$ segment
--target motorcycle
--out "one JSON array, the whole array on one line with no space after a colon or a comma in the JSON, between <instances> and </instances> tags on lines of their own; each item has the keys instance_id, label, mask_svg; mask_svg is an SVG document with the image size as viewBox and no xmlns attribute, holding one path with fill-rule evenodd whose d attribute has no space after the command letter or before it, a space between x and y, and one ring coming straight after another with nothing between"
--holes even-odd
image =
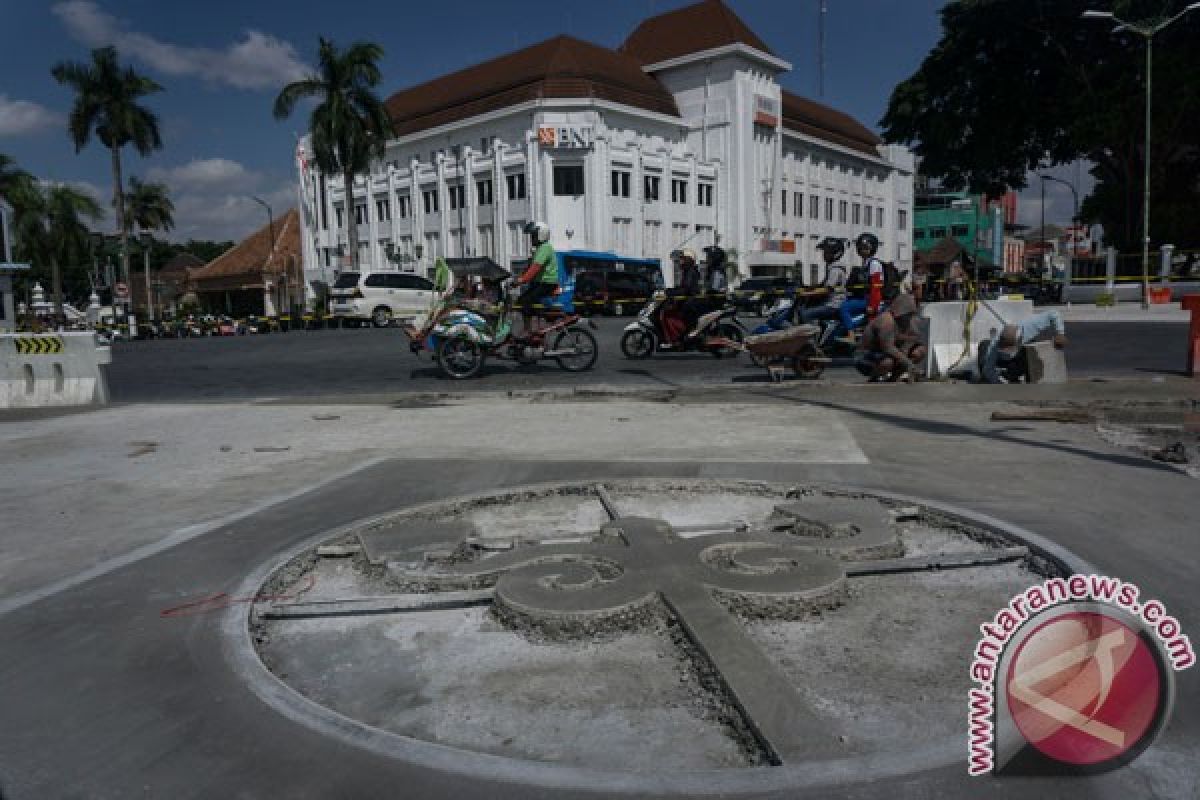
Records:
<instances>
[{"instance_id":1,"label":"motorcycle","mask_svg":"<svg viewBox=\"0 0 1200 800\"><path fill-rule=\"evenodd\" d=\"M724 306L700 316L693 330L688 331L678 302L672 302L665 292L658 290L639 314L637 320L626 326L620 342L621 349L626 358L637 360L649 358L657 352L705 351L717 358L736 355L739 345L745 337L745 330L736 317L736 307Z\"/></svg>"},{"instance_id":2,"label":"motorcycle","mask_svg":"<svg viewBox=\"0 0 1200 800\"><path fill-rule=\"evenodd\" d=\"M541 315L548 324L532 333L514 334L512 328L513 307L503 287L498 305L451 299L439 301L421 328L407 323L400 328L410 340L410 350L415 354L428 349L445 376L458 380L474 377L480 373L488 357L513 360L525 367L546 359L556 361L560 368L574 373L592 369L598 357L598 347L594 335L580 324L582 317L573 311L573 282L550 301L547 308ZM489 258L445 259L455 277L477 277L488 283L498 286L511 275Z\"/></svg>"}]
</instances>

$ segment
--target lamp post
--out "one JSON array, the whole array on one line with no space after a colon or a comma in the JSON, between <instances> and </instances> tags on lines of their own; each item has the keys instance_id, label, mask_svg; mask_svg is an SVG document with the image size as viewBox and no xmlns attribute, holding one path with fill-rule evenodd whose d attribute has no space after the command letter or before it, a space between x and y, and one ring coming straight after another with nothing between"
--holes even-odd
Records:
<instances>
[{"instance_id":1,"label":"lamp post","mask_svg":"<svg viewBox=\"0 0 1200 800\"><path fill-rule=\"evenodd\" d=\"M1072 225L1078 225L1079 209L1078 193L1074 185L1067 181L1050 175L1040 174L1043 196L1043 219L1044 217L1044 199L1045 181L1051 181L1065 186L1071 191L1073 198L1073 208ZM1069 305L1069 294L1073 277L1074 242L1070 241L1068 247L1067 260L1064 270L1063 293L1063 301Z\"/></svg>"},{"instance_id":2,"label":"lamp post","mask_svg":"<svg viewBox=\"0 0 1200 800\"><path fill-rule=\"evenodd\" d=\"M139 235L139 240L142 247L144 260L144 272L147 308L147 316L152 323L155 319L155 310L151 295L151 289L150 270L149 266L150 260L150 252L153 241L153 235L148 231L142 230Z\"/></svg>"},{"instance_id":3,"label":"lamp post","mask_svg":"<svg viewBox=\"0 0 1200 800\"><path fill-rule=\"evenodd\" d=\"M268 212L269 232L270 236L267 255L264 261L264 271L274 251L276 241L273 222L273 212L271 206L263 200L256 196L250 196L253 200L264 208ZM285 274L284 284L286 288L286 276ZM287 302L290 307L290 297Z\"/></svg>"},{"instance_id":4,"label":"lamp post","mask_svg":"<svg viewBox=\"0 0 1200 800\"><path fill-rule=\"evenodd\" d=\"M105 234L93 231L89 233L89 240L91 245L93 262L93 277L92 281L93 288L99 285L107 285L107 276L102 280L100 275L99 262L100 255L105 242Z\"/></svg>"},{"instance_id":5,"label":"lamp post","mask_svg":"<svg viewBox=\"0 0 1200 800\"><path fill-rule=\"evenodd\" d=\"M1140 23L1129 23L1117 17L1111 12L1091 10L1085 11L1082 16L1086 19L1103 19L1119 23L1113 32L1130 31L1143 37L1146 42L1146 72L1145 125L1143 220L1143 285L1142 308L1149 309L1149 301L1150 191L1151 117L1152 80L1152 53L1153 37L1192 10L1200 9L1200 2L1193 2L1178 13L1166 19L1160 18L1147 20Z\"/></svg>"}]
</instances>

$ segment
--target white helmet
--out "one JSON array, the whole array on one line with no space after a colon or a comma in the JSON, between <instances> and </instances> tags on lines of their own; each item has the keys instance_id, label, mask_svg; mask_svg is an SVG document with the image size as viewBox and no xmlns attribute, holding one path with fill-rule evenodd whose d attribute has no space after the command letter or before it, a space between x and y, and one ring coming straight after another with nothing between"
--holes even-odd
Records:
<instances>
[{"instance_id":1,"label":"white helmet","mask_svg":"<svg viewBox=\"0 0 1200 800\"><path fill-rule=\"evenodd\" d=\"M533 242L535 246L547 241L550 237L550 231L549 227L546 223L539 221L530 221L524 228L524 232L532 237Z\"/></svg>"},{"instance_id":2,"label":"white helmet","mask_svg":"<svg viewBox=\"0 0 1200 800\"><path fill-rule=\"evenodd\" d=\"M691 260L694 264L696 261L696 255L694 251L690 249L684 249L681 254L681 259L686 259Z\"/></svg>"}]
</instances>

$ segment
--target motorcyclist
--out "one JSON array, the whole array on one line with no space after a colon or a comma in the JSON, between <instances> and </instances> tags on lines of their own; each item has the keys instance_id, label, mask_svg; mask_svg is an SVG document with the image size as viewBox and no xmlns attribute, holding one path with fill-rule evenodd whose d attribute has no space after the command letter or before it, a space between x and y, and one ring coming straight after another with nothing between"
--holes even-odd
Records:
<instances>
[{"instance_id":1,"label":"motorcyclist","mask_svg":"<svg viewBox=\"0 0 1200 800\"><path fill-rule=\"evenodd\" d=\"M873 319L878 313L882 303L885 274L883 263L876 256L880 244L878 239L873 233L863 232L855 240L855 250L863 261L862 268L854 270L861 275L849 282L847 288L847 298L841 306L840 311L843 327L846 332L852 331L854 327L854 318L865 311L868 320Z\"/></svg>"},{"instance_id":2,"label":"motorcyclist","mask_svg":"<svg viewBox=\"0 0 1200 800\"><path fill-rule=\"evenodd\" d=\"M526 287L514 304L521 309L526 334L533 332L533 319L539 315L539 306L545 306L558 290L558 268L556 254L549 240L551 231L545 222L534 221L525 225L524 232L530 236L532 253L530 265L514 282L514 287Z\"/></svg>"},{"instance_id":3,"label":"motorcyclist","mask_svg":"<svg viewBox=\"0 0 1200 800\"><path fill-rule=\"evenodd\" d=\"M704 248L707 264L707 274L705 284L706 291L710 294L718 294L722 295L726 292L728 285L725 265L727 257L725 250L718 245L713 245Z\"/></svg>"},{"instance_id":4,"label":"motorcyclist","mask_svg":"<svg viewBox=\"0 0 1200 800\"><path fill-rule=\"evenodd\" d=\"M821 286L829 291L826 301L819 305L801 310L801 320L805 323L813 323L826 320L840 320L840 309L846 299L847 270L839 262L845 252L845 241L839 238L827 237L815 246L822 254L826 269L825 276Z\"/></svg>"},{"instance_id":5,"label":"motorcyclist","mask_svg":"<svg viewBox=\"0 0 1200 800\"><path fill-rule=\"evenodd\" d=\"M704 311L702 296L703 290L701 276L694 251L686 249L679 253L678 260L680 272L680 284L671 295L679 299L679 310L685 325L685 330L691 332L695 326L696 322Z\"/></svg>"}]
</instances>

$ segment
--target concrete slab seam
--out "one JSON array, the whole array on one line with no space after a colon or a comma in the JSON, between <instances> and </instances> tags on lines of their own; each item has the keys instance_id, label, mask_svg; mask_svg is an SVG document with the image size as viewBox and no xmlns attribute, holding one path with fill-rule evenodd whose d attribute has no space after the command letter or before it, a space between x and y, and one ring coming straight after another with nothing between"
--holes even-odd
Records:
<instances>
[{"instance_id":1,"label":"concrete slab seam","mask_svg":"<svg viewBox=\"0 0 1200 800\"><path fill-rule=\"evenodd\" d=\"M180 528L157 542L141 546L127 553L104 561L78 573L33 590L0 601L0 616L4 615L65 591L134 563L159 554L198 537L324 487L389 460L393 456L379 456L328 476L320 481L292 491L272 496L233 513L209 521Z\"/></svg>"}]
</instances>

